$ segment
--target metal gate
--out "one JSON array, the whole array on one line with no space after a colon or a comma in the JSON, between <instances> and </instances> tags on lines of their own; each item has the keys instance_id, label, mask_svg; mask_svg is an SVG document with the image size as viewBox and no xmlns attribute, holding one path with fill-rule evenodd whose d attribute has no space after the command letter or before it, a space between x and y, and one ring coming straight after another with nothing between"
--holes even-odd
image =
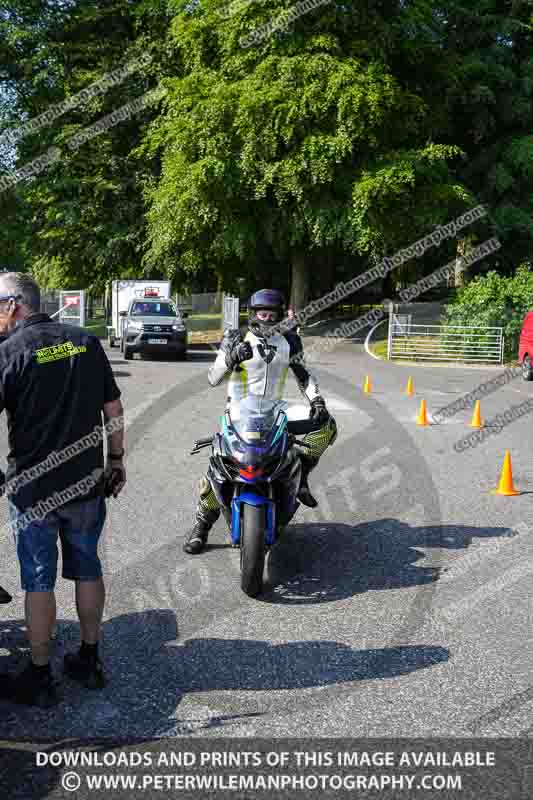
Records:
<instances>
[{"instance_id":1,"label":"metal gate","mask_svg":"<svg viewBox=\"0 0 533 800\"><path fill-rule=\"evenodd\" d=\"M413 323L411 319L393 313L389 315L388 359L401 358L418 360L460 362L465 363L503 363L504 342L503 329L499 327L473 326L457 326Z\"/></svg>"},{"instance_id":2,"label":"metal gate","mask_svg":"<svg viewBox=\"0 0 533 800\"><path fill-rule=\"evenodd\" d=\"M225 294L223 298L223 330L232 329L239 329L239 322L240 302L238 297Z\"/></svg>"},{"instance_id":3,"label":"metal gate","mask_svg":"<svg viewBox=\"0 0 533 800\"><path fill-rule=\"evenodd\" d=\"M59 291L59 310L52 316L58 316L60 322L74 325L84 327L85 323L85 290L75 290L63 291Z\"/></svg>"}]
</instances>

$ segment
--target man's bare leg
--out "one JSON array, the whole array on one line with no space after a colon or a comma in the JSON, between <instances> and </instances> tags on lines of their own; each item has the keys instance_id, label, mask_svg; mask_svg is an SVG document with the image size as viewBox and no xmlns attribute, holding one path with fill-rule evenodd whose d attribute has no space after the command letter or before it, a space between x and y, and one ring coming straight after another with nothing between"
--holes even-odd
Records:
<instances>
[{"instance_id":1,"label":"man's bare leg","mask_svg":"<svg viewBox=\"0 0 533 800\"><path fill-rule=\"evenodd\" d=\"M81 635L81 640L87 644L92 645L99 643L101 632L101 627L105 603L105 587L103 577L93 581L76 581L76 603L78 615L80 621Z\"/></svg>"},{"instance_id":2,"label":"man's bare leg","mask_svg":"<svg viewBox=\"0 0 533 800\"><path fill-rule=\"evenodd\" d=\"M27 592L25 599L25 609L28 637L30 644L32 661L35 666L46 666L50 660L50 640L56 617L56 604L54 592Z\"/></svg>"}]
</instances>

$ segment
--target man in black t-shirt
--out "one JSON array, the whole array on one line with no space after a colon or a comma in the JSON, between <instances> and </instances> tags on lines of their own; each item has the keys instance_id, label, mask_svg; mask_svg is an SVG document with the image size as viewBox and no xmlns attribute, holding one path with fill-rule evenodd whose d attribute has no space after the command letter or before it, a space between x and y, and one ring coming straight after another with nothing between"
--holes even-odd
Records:
<instances>
[{"instance_id":1,"label":"man in black t-shirt","mask_svg":"<svg viewBox=\"0 0 533 800\"><path fill-rule=\"evenodd\" d=\"M118 387L100 341L82 328L61 324L40 312L40 291L31 277L18 273L0 274L0 331L9 331L9 337L0 344L0 410L7 411L9 450L5 489L21 572L22 589L26 592L26 620L31 649L31 663L18 677L1 681L0 696L16 702L47 707L59 701L49 664L50 639L55 625L55 586L57 566L57 537L62 545L63 578L75 581L82 644L78 653L65 656L65 673L93 689L106 685L98 649L105 598L105 589L97 550L106 515L105 496L117 496L126 482L123 460L123 411ZM107 439L108 461L104 466L103 436ZM102 414L107 426L104 432Z\"/></svg>"},{"instance_id":2,"label":"man in black t-shirt","mask_svg":"<svg viewBox=\"0 0 533 800\"><path fill-rule=\"evenodd\" d=\"M8 604L12 599L11 595L2 587L0 585L0 604ZM8 337L4 334L0 334L0 344ZM0 489L1 491L1 486Z\"/></svg>"}]
</instances>

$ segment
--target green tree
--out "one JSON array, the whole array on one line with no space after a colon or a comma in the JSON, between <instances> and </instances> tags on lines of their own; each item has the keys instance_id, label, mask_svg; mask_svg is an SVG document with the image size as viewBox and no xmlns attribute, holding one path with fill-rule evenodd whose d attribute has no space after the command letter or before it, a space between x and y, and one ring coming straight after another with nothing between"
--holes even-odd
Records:
<instances>
[{"instance_id":1,"label":"green tree","mask_svg":"<svg viewBox=\"0 0 533 800\"><path fill-rule=\"evenodd\" d=\"M519 336L525 314L533 308L533 274L530 263L522 263L513 276L502 276L492 269L485 275L479 275L474 278L463 288L459 290L453 302L445 308L444 322L451 325L502 327L505 340L505 355L508 360L517 358Z\"/></svg>"},{"instance_id":2,"label":"green tree","mask_svg":"<svg viewBox=\"0 0 533 800\"><path fill-rule=\"evenodd\" d=\"M112 277L137 277L142 271L142 253L145 239L143 181L158 168L155 162L140 163L131 155L141 138L143 128L157 112L157 104L147 108L82 145L77 151L71 151L65 144L73 135L158 85L158 58L150 66L132 71L125 80L75 107L35 133L28 134L11 149L12 167L23 166L55 145L62 149L62 158L33 179L20 184L0 198L3 207L24 209L22 225L15 225L12 212L9 217L9 233L18 258L47 286L102 288ZM12 93L14 99L6 130L15 129L84 89L105 75L153 49L159 55L157 43L163 34L166 10L163 2L133 4L125 0L88 0L56 3L34 0L16 0L10 12L0 17L0 29L3 34L0 52L0 68L4 86Z\"/></svg>"},{"instance_id":3,"label":"green tree","mask_svg":"<svg viewBox=\"0 0 533 800\"><path fill-rule=\"evenodd\" d=\"M451 212L470 205L474 199L449 168L460 155L460 147L435 141L435 100L428 84L443 59L430 3L423 2L321 6L251 47L243 47L243 37L283 14L292 4L284 0L229 5L229 13L219 0L204 0L194 8L178 6L170 34L180 67L179 74L163 80L168 91L162 115L153 123L143 152L162 155L162 175L149 186L149 250L146 263L162 268L177 261L190 273L217 263L224 274L253 273L266 258L292 266L292 299L298 306L305 302L315 278L310 269L314 252L344 251L372 260L412 241L437 223L449 220ZM427 78L413 79L427 68Z\"/></svg>"},{"instance_id":4,"label":"green tree","mask_svg":"<svg viewBox=\"0 0 533 800\"><path fill-rule=\"evenodd\" d=\"M533 252L533 137L531 127L533 116L533 5L525 0L514 0L510 3L499 0L479 0L469 4L452 1L444 4L440 10L443 19L442 40L450 66L450 79L442 89L450 113L443 134L448 140L460 146L466 156L457 175L490 210L492 222L503 247L496 261L499 271L509 274ZM475 269L484 269L486 265L482 264Z\"/></svg>"}]
</instances>

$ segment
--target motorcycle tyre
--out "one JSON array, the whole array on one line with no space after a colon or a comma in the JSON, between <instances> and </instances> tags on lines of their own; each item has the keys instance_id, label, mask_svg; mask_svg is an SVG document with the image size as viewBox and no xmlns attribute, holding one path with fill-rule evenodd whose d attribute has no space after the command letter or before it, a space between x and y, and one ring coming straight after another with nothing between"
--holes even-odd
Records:
<instances>
[{"instance_id":1,"label":"motorcycle tyre","mask_svg":"<svg viewBox=\"0 0 533 800\"><path fill-rule=\"evenodd\" d=\"M266 519L264 506L255 506L244 503L242 507L241 537L240 550L241 576L241 589L248 597L255 598L261 593L263 586L263 575L265 560L265 535Z\"/></svg>"}]
</instances>

